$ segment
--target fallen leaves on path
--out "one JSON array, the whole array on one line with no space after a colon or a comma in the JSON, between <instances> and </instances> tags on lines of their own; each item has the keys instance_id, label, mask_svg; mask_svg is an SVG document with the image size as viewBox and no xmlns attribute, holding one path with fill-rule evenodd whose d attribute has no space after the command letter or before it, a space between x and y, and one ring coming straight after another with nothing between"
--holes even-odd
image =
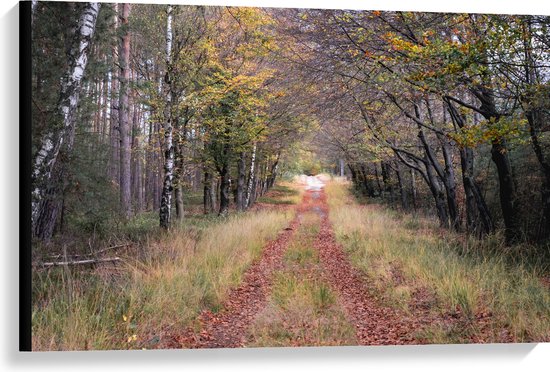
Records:
<instances>
[{"instance_id":1,"label":"fallen leaves on path","mask_svg":"<svg viewBox=\"0 0 550 372\"><path fill-rule=\"evenodd\" d=\"M357 339L360 345L390 345L413 344L419 343L412 335L418 327L418 321L400 314L396 310L379 305L377 300L373 294L368 288L369 284L365 275L353 267L342 247L336 240L332 226L328 218L328 210L325 193L321 192L319 197L322 213L322 220L319 234L314 244L319 251L321 263L328 281L339 294L339 298L357 332Z\"/></svg>"}]
</instances>

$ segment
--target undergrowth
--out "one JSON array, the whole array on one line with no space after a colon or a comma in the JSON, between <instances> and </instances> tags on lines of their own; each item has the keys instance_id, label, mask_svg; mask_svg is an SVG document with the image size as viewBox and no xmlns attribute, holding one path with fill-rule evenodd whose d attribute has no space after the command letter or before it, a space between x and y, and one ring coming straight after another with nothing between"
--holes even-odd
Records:
<instances>
[{"instance_id":1,"label":"undergrowth","mask_svg":"<svg viewBox=\"0 0 550 372\"><path fill-rule=\"evenodd\" d=\"M189 326L200 311L206 309L217 311L229 288L238 284L244 271L255 258L259 257L264 244L288 224L293 212L269 211L260 211L236 214L225 219L203 218L190 218L166 234L149 235L144 237L142 242L123 254L124 264L118 266L104 265L96 269L80 269L59 268L33 272L33 307L32 318L33 350L69 350L153 348L167 331Z\"/></svg>"},{"instance_id":2,"label":"undergrowth","mask_svg":"<svg viewBox=\"0 0 550 372\"><path fill-rule=\"evenodd\" d=\"M346 184L330 183L326 188L330 210L330 219L333 224L337 238L349 253L353 264L368 274L389 303L396 307L409 309L412 293L419 288L427 288L435 297L432 310L440 314L458 315L463 319L462 330L434 325L423 334L431 342L468 342L469 338L476 335L488 342L503 342L511 340L517 342L550 341L550 291L543 284L541 278L548 275L548 261L535 254L536 248L524 245L506 248L500 233L480 241L439 229L434 221L401 214L375 205L361 205L351 196ZM489 315L489 324L483 329L478 328L474 319L481 314Z\"/></svg>"}]
</instances>

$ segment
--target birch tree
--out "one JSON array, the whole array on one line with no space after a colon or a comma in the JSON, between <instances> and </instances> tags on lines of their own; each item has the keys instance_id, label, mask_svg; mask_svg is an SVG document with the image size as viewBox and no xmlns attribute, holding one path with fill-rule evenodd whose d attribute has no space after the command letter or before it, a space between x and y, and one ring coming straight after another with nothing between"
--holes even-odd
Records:
<instances>
[{"instance_id":1,"label":"birch tree","mask_svg":"<svg viewBox=\"0 0 550 372\"><path fill-rule=\"evenodd\" d=\"M31 214L33 235L46 240L52 237L56 220L61 208L59 199L62 189L60 185L63 181L63 165L58 165L58 157L63 146L70 155L74 136L76 113L81 91L81 82L85 72L91 47L92 40L100 7L100 3L87 3L83 8L68 57L68 70L63 78L57 111L59 116L59 124L47 131L43 137L39 148L33 160L33 174L32 209ZM57 167L57 171L53 171Z\"/></svg>"},{"instance_id":2,"label":"birch tree","mask_svg":"<svg viewBox=\"0 0 550 372\"><path fill-rule=\"evenodd\" d=\"M251 204L251 195L252 195L255 172L256 152L257 148L257 144L255 143L254 143L251 156L251 160L247 185L245 197L244 205L247 209Z\"/></svg>"},{"instance_id":3,"label":"birch tree","mask_svg":"<svg viewBox=\"0 0 550 372\"><path fill-rule=\"evenodd\" d=\"M165 229L169 227L171 220L171 214L172 194L173 188L172 183L173 179L174 155L172 117L172 93L171 89L172 41L173 36L172 31L172 14L173 8L169 5L167 9L166 38L166 60L167 70L165 76L164 87L167 93L166 98L166 104L164 114L164 137L165 141L164 146L164 177L159 215L160 221L160 226Z\"/></svg>"}]
</instances>

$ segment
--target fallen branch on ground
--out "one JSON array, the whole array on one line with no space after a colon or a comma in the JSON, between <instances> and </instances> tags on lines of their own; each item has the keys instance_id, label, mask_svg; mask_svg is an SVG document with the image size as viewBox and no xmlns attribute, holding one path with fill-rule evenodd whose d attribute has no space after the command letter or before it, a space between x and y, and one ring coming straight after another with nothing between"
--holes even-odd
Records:
<instances>
[{"instance_id":1,"label":"fallen branch on ground","mask_svg":"<svg viewBox=\"0 0 550 372\"><path fill-rule=\"evenodd\" d=\"M76 261L69 261L51 262L47 262L34 264L34 266L39 267L46 268L60 266L65 266L82 265L102 263L110 262L114 262L123 261L118 257L114 257L112 258L106 258L92 259Z\"/></svg>"},{"instance_id":2,"label":"fallen branch on ground","mask_svg":"<svg viewBox=\"0 0 550 372\"><path fill-rule=\"evenodd\" d=\"M90 253L82 254L68 255L68 257L75 259L82 257L88 257L97 255L108 251L117 249L127 247L131 245L131 243L125 243L127 244L122 244L109 247ZM62 258L64 254L55 254L57 255L52 255L48 257L51 259L55 259Z\"/></svg>"}]
</instances>

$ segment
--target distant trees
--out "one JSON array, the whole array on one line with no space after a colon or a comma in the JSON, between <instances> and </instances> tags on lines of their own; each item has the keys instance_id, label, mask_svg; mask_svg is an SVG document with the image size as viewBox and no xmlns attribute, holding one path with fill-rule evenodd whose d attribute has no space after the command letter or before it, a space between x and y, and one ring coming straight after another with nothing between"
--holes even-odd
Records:
<instances>
[{"instance_id":1,"label":"distant trees","mask_svg":"<svg viewBox=\"0 0 550 372\"><path fill-rule=\"evenodd\" d=\"M325 75L327 89L346 91L348 97L340 96L339 103L351 108L355 105L356 119L352 122L358 133L365 129L371 134L344 144L341 137L332 139L338 149L333 157L344 156L348 162L353 180L368 196L377 194L376 183L381 177L386 187L378 187L381 193L392 194L392 183L387 178L393 171L403 194L404 175L397 164L409 167L412 182L416 173L425 181L441 224L459 230L464 228L473 234L482 235L492 232L495 226L495 215L500 215L508 244L527 238L542 239L548 236L546 172L540 154L550 147L548 143L540 147L540 134L546 130L540 125L533 127L535 114L523 105L533 91L546 92L549 86L547 57L548 35L548 17L391 12L337 11L312 11L293 12L286 18L291 20L290 32L297 34L302 42L294 55L307 56L293 60L313 73ZM541 205L526 211L525 204L531 202L521 196L528 190L515 174L514 162L529 167L533 160L540 164L540 172L522 172L539 183ZM488 157L494 165L494 182L475 168L482 160L476 161L477 157ZM487 190L482 189L480 183L493 184L498 191L498 209L489 207L486 201ZM548 117L548 99L539 95L536 106L539 118ZM532 144L535 157L525 155L525 142ZM379 151L378 146L391 151Z\"/></svg>"}]
</instances>

